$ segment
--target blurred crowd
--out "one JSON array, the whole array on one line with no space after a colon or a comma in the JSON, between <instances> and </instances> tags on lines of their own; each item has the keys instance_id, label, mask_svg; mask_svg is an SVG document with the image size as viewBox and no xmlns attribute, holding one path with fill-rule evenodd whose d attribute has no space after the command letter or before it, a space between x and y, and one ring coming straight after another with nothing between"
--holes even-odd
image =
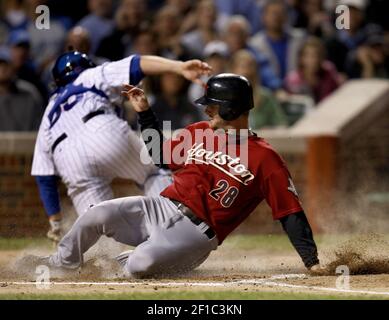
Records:
<instances>
[{"instance_id":1,"label":"blurred crowd","mask_svg":"<svg viewBox=\"0 0 389 320\"><path fill-rule=\"evenodd\" d=\"M214 73L233 72L247 77L253 85L255 107L249 116L252 129L290 125L312 109L346 81L355 78L389 78L389 36L388 1L372 0L205 0L86 0L82 1L54 0L0 0L0 131L26 131L37 130L43 111L53 89L51 69L56 58L59 54L68 50L77 50L88 54L97 65L117 60L135 53L143 55L158 55L173 59L186 60L194 58L203 59L211 65ZM171 120L172 129L183 127L194 121L202 120L203 114L193 105L193 101L203 93L203 88L197 84L189 83L172 72L145 80L143 86L160 121ZM34 23L39 15L35 9L40 5L47 5L50 9L50 28L39 30ZM341 4L348 5L350 14L349 28L335 28L337 19L341 20L334 9ZM133 115L129 111L125 116L131 124L135 123Z\"/></svg>"}]
</instances>

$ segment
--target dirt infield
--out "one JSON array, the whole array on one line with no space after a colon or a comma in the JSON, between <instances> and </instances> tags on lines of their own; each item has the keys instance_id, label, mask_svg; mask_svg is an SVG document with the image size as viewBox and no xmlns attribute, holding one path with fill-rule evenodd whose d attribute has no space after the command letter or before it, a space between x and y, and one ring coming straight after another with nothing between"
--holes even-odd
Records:
<instances>
[{"instance_id":1,"label":"dirt infield","mask_svg":"<svg viewBox=\"0 0 389 320\"><path fill-rule=\"evenodd\" d=\"M325 276L312 276L308 275L300 260L283 236L234 236L215 252L210 257L203 265L193 272L173 278L138 280L125 278L116 263L111 260L112 256L124 248L106 240L100 247L104 247L106 252L102 252L98 248L88 254L90 259L85 268L78 271L64 274L52 274L50 284L47 290L38 289L35 282L37 276L34 272L23 274L15 268L15 262L26 253L47 254L54 250L46 245L29 247L19 250L0 250L0 298L32 298L44 295L48 298L52 297L91 298L96 297L113 298L150 298L199 297L230 298L291 298L340 298L389 299L389 272L388 253L389 247L385 237L368 235L361 237L327 237L319 239L320 255L322 261L327 267ZM347 265L351 273L349 285L336 272L336 266Z\"/></svg>"}]
</instances>

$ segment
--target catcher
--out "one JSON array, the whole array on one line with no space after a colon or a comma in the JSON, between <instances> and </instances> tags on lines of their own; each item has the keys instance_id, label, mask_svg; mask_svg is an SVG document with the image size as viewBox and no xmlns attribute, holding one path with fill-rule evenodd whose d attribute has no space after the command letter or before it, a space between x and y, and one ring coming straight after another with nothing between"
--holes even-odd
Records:
<instances>
[{"instance_id":1,"label":"catcher","mask_svg":"<svg viewBox=\"0 0 389 320\"><path fill-rule=\"evenodd\" d=\"M123 253L116 258L129 276L141 278L180 273L194 269L207 259L210 253L223 243L224 239L265 199L272 209L273 219L279 220L306 267L313 273L321 271L311 228L302 208L290 175L284 162L268 143L248 129L248 114L253 105L252 88L247 79L236 74L220 74L210 78L207 83L204 96L195 102L204 107L209 120L189 125L178 138L164 141L158 122L142 90L127 84L123 93L128 98L138 114L143 138L154 161L159 167L172 169L174 181L157 197L139 196L127 197L101 202L79 217L71 229L60 242L56 253L47 257L32 257L35 263L70 269L79 268L83 263L83 255L103 234L136 249Z\"/></svg>"}]
</instances>

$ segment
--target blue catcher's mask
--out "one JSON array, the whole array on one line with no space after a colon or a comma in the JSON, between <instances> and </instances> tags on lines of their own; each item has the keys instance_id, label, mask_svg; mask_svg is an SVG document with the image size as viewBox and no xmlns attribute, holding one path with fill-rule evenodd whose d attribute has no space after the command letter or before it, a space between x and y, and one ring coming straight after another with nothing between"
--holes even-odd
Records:
<instances>
[{"instance_id":1,"label":"blue catcher's mask","mask_svg":"<svg viewBox=\"0 0 389 320\"><path fill-rule=\"evenodd\" d=\"M53 77L57 86L59 87L64 86L76 79L83 71L89 68L95 67L95 65L86 54L81 53L77 51L71 51L63 54L58 57L52 70Z\"/></svg>"}]
</instances>

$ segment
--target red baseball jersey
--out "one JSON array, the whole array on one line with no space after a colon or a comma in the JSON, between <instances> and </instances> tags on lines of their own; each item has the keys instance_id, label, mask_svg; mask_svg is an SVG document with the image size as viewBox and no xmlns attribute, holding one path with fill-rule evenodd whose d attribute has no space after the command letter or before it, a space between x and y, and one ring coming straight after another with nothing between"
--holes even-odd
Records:
<instances>
[{"instance_id":1,"label":"red baseball jersey","mask_svg":"<svg viewBox=\"0 0 389 320\"><path fill-rule=\"evenodd\" d=\"M216 134L209 126L208 122L203 121L188 126L179 139L169 139L164 146L164 160L174 172L174 182L163 191L161 195L181 202L191 209L197 216L205 221L216 233L220 244L257 206L264 198L272 209L273 219L279 219L285 216L302 210L300 203L289 172L283 160L263 138L251 135L238 139L229 139L230 135L224 132Z\"/></svg>"}]
</instances>

